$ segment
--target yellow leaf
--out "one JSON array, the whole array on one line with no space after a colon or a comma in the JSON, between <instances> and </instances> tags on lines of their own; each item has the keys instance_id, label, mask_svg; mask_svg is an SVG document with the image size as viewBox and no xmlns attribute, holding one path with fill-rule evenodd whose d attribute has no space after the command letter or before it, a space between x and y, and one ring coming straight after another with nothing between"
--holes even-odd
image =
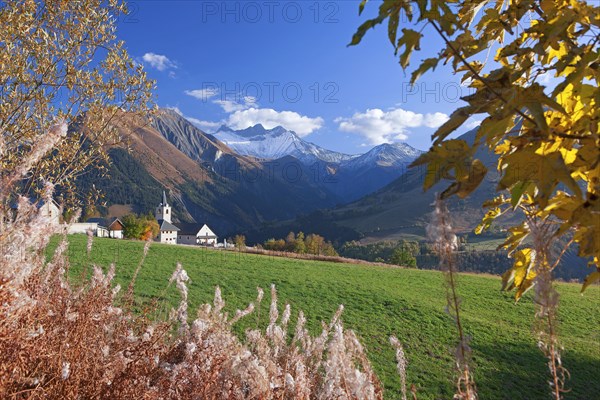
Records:
<instances>
[{"instance_id":1,"label":"yellow leaf","mask_svg":"<svg viewBox=\"0 0 600 400\"><path fill-rule=\"evenodd\" d=\"M582 286L581 293L582 293L592 284L597 281L600 281L600 271L594 271L586 277L584 282Z\"/></svg>"}]
</instances>

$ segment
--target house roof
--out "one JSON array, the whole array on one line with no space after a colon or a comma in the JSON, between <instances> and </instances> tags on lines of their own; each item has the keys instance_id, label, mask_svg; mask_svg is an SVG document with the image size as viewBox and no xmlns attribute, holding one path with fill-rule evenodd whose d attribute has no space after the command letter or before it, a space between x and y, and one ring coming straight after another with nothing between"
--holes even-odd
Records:
<instances>
[{"instance_id":1,"label":"house roof","mask_svg":"<svg viewBox=\"0 0 600 400\"><path fill-rule=\"evenodd\" d=\"M122 220L121 222L119 218L113 218L113 219L97 217L91 217L93 218L88 218L86 222L91 223L98 223L99 226L105 227L109 229L110 230L122 230L123 225ZM121 226L121 229L111 229L112 225L118 222Z\"/></svg>"},{"instance_id":2,"label":"house roof","mask_svg":"<svg viewBox=\"0 0 600 400\"><path fill-rule=\"evenodd\" d=\"M109 225L109 230L123 230L124 224L120 220L119 218L115 218ZM118 223L120 225L118 226L113 226Z\"/></svg>"},{"instance_id":3,"label":"house roof","mask_svg":"<svg viewBox=\"0 0 600 400\"><path fill-rule=\"evenodd\" d=\"M37 199L33 197L28 198L31 204L33 204L39 209L46 205L46 201L43 199ZM10 208L14 210L18 209L18 202L17 200L13 200L10 204ZM51 199L51 204L60 209L60 205L53 199Z\"/></svg>"},{"instance_id":4,"label":"house roof","mask_svg":"<svg viewBox=\"0 0 600 400\"><path fill-rule=\"evenodd\" d=\"M205 224L192 223L180 223L176 224L180 229L179 235L192 235L197 236L199 232L201 229ZM217 236L215 235L201 235L202 238L217 238Z\"/></svg>"},{"instance_id":5,"label":"house roof","mask_svg":"<svg viewBox=\"0 0 600 400\"><path fill-rule=\"evenodd\" d=\"M191 223L179 223L175 225L179 228L179 234L182 235L196 235L202 226L201 224Z\"/></svg>"},{"instance_id":6,"label":"house roof","mask_svg":"<svg viewBox=\"0 0 600 400\"><path fill-rule=\"evenodd\" d=\"M179 231L180 229L176 226L169 222L165 220L158 220L157 223L158 221L160 231Z\"/></svg>"}]
</instances>

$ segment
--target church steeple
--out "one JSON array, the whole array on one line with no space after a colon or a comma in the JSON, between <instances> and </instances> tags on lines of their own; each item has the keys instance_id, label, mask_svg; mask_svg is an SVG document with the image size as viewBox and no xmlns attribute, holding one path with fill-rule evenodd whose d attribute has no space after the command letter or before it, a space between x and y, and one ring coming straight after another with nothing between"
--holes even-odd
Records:
<instances>
[{"instance_id":1,"label":"church steeple","mask_svg":"<svg viewBox=\"0 0 600 400\"><path fill-rule=\"evenodd\" d=\"M171 223L171 208L168 204L165 191L163 191L163 200L161 204L157 207L155 212L155 216L157 220L163 220L168 222Z\"/></svg>"}]
</instances>

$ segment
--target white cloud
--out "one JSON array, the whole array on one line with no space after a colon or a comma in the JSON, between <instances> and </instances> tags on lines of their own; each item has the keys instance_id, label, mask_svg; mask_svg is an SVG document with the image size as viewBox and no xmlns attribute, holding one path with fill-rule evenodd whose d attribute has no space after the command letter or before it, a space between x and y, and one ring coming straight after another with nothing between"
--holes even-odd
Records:
<instances>
[{"instance_id":1,"label":"white cloud","mask_svg":"<svg viewBox=\"0 0 600 400\"><path fill-rule=\"evenodd\" d=\"M167 106L166 108L171 110L187 120L201 129L206 131L210 130L214 130L224 124L223 120L219 122L205 121L184 115L182 111L176 106L170 107Z\"/></svg>"},{"instance_id":2,"label":"white cloud","mask_svg":"<svg viewBox=\"0 0 600 400\"><path fill-rule=\"evenodd\" d=\"M417 113L398 108L387 111L379 109L368 109L362 113L356 113L348 118L339 117L334 121L338 123L340 131L355 133L362 136L368 140L369 144L375 145L397 141L405 140L410 128L422 127L437 128L449 119L446 114L437 112L424 114Z\"/></svg>"},{"instance_id":3,"label":"white cloud","mask_svg":"<svg viewBox=\"0 0 600 400\"><path fill-rule=\"evenodd\" d=\"M251 96L245 96L241 102L237 101L220 99L222 100L214 100L213 103L217 104L223 108L226 113L231 113L251 108L255 108L258 106L256 102L256 98Z\"/></svg>"},{"instance_id":4,"label":"white cloud","mask_svg":"<svg viewBox=\"0 0 600 400\"><path fill-rule=\"evenodd\" d=\"M479 127L482 121L480 120L467 120L465 124L465 127L470 130L475 128Z\"/></svg>"},{"instance_id":5,"label":"white cloud","mask_svg":"<svg viewBox=\"0 0 600 400\"><path fill-rule=\"evenodd\" d=\"M537 80L537 82L543 85L548 85L552 82L554 77L554 73L552 71L548 71L538 75Z\"/></svg>"},{"instance_id":6,"label":"white cloud","mask_svg":"<svg viewBox=\"0 0 600 400\"><path fill-rule=\"evenodd\" d=\"M205 88L203 89L185 90L184 93L195 98L200 100L205 101L215 96L219 93L218 89L214 88Z\"/></svg>"},{"instance_id":7,"label":"white cloud","mask_svg":"<svg viewBox=\"0 0 600 400\"><path fill-rule=\"evenodd\" d=\"M189 117L185 117L187 120L201 129L205 131L214 131L222 125L223 125L223 122L216 122L200 120L195 118Z\"/></svg>"},{"instance_id":8,"label":"white cloud","mask_svg":"<svg viewBox=\"0 0 600 400\"><path fill-rule=\"evenodd\" d=\"M308 135L322 127L324 122L321 117L312 118L290 111L283 111L279 112L272 109L249 108L245 110L239 110L230 115L227 124L231 128L236 130L243 129L253 126L260 123L267 129L271 129L277 126L282 126L297 133L301 137Z\"/></svg>"},{"instance_id":9,"label":"white cloud","mask_svg":"<svg viewBox=\"0 0 600 400\"><path fill-rule=\"evenodd\" d=\"M429 113L424 115L423 120L423 125L430 128L437 128L447 121L449 118L447 114L442 113L438 112L434 112L436 113ZM422 115L424 114L419 114Z\"/></svg>"},{"instance_id":10,"label":"white cloud","mask_svg":"<svg viewBox=\"0 0 600 400\"><path fill-rule=\"evenodd\" d=\"M218 105L222 107L222 108L226 113L230 113L238 111L243 110L246 108L243 104L238 103L234 101L228 100L214 100L213 102Z\"/></svg>"},{"instance_id":11,"label":"white cloud","mask_svg":"<svg viewBox=\"0 0 600 400\"><path fill-rule=\"evenodd\" d=\"M160 71L164 71L172 68L176 68L176 64L170 60L165 55L161 55L150 52L143 55L142 60L146 63Z\"/></svg>"}]
</instances>

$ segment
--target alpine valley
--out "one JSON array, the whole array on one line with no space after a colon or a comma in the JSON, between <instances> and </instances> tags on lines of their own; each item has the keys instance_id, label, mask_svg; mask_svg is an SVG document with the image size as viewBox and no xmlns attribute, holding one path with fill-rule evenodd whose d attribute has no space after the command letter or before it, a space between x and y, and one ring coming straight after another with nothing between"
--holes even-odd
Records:
<instances>
[{"instance_id":1,"label":"alpine valley","mask_svg":"<svg viewBox=\"0 0 600 400\"><path fill-rule=\"evenodd\" d=\"M268 130L259 124L237 132L223 125L214 135L202 131L174 110L161 108L152 120L133 123L122 117L116 124L122 135L124 144L110 149L111 161L107 178L102 179L92 171L82 176L80 183L84 189L94 186L103 193L105 206L99 211L110 216L118 216L127 212L146 213L159 203L162 190L167 190L174 206L174 217L185 222L208 222L223 236L295 218L319 210L345 205L377 191L404 174L408 166L422 152L403 143L378 145L362 155L349 155L327 150L304 140L295 133L279 126Z\"/></svg>"},{"instance_id":2,"label":"alpine valley","mask_svg":"<svg viewBox=\"0 0 600 400\"><path fill-rule=\"evenodd\" d=\"M423 242L426 238L426 228L435 194L446 188L442 181L425 193L421 187L427 171L421 168L407 168L422 152L402 143L378 145L362 155L351 155L334 152L305 141L293 132L279 126L270 129L257 125L238 131L222 126L213 135L202 131L174 110L161 108L151 120L131 122L125 114L115 124L122 136L122 144L111 148L108 176L102 176L93 169L81 176L79 186L84 194L94 187L104 193L104 205L97 210L104 216L117 217L130 212L147 213L160 203L162 191L167 191L175 222L207 223L222 239L242 232L250 244L261 243L270 238L283 238L291 231L321 234L339 248L345 243L359 240L363 244L407 240ZM456 231L474 245L477 252L486 251L492 255L505 235L498 231L475 237L472 233L485 211L480 204L493 197L498 182L491 171L475 192L463 200L452 197L448 202ZM581 277L570 273L587 262L573 254L565 255L569 269L560 273L566 279ZM492 171L496 170L497 159L495 155L482 150L475 155ZM472 130L458 137L472 144L477 130ZM499 273L507 268L503 263L486 272ZM479 271L479 266L468 264L468 268Z\"/></svg>"}]
</instances>

